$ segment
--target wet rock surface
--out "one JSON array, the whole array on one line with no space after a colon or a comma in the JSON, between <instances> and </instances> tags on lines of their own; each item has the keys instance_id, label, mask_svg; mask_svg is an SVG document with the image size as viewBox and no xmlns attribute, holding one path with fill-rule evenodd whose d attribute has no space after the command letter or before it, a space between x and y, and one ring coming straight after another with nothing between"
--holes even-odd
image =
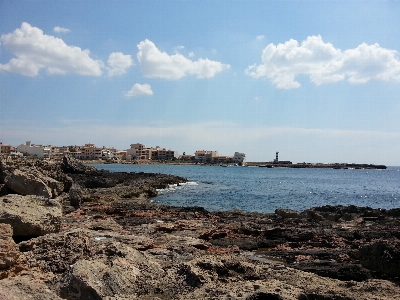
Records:
<instances>
[{"instance_id":1,"label":"wet rock surface","mask_svg":"<svg viewBox=\"0 0 400 300\"><path fill-rule=\"evenodd\" d=\"M384 210L351 206L331 206L317 207L301 212L282 209L270 214L244 213L239 211L209 212L200 207L168 207L152 203L147 199L157 194L157 189L187 181L186 179L168 175L139 173L113 173L97 170L66 157L61 164L39 161L0 161L1 203L27 206L32 197L46 208L57 208L60 212L57 221L44 212L39 219L56 227L55 231L30 233L23 240L17 225L9 220L23 217L24 211L0 218L0 299L297 299L400 299L400 209ZM31 169L60 183L64 188L48 197L15 194L5 179L17 170L32 174ZM26 232L32 231L36 223L27 223ZM50 188L49 180L45 184Z\"/></svg>"}]
</instances>

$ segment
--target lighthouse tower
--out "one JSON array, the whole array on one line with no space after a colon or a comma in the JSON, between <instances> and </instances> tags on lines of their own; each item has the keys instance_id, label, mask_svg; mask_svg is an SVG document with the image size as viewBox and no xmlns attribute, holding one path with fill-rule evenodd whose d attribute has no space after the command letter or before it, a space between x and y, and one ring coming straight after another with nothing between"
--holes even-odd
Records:
<instances>
[{"instance_id":1,"label":"lighthouse tower","mask_svg":"<svg viewBox=\"0 0 400 300\"><path fill-rule=\"evenodd\" d=\"M278 163L279 162L278 157L279 152L277 150L276 155L276 157L274 161L274 163Z\"/></svg>"}]
</instances>

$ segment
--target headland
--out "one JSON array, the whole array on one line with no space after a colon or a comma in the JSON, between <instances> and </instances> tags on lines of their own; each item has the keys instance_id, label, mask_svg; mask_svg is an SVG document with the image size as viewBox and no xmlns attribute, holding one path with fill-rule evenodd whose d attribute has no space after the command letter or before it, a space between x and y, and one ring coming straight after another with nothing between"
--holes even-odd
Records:
<instances>
[{"instance_id":1,"label":"headland","mask_svg":"<svg viewBox=\"0 0 400 300\"><path fill-rule=\"evenodd\" d=\"M400 209L385 210L351 206L328 206L311 208L302 212L284 209L279 209L270 214L246 213L240 211L210 212L200 207L169 207L153 203L148 200L157 195L157 189L185 182L186 178L168 175L145 173L112 173L87 166L69 157L64 157L62 162L20 159L0 160L0 299L172 299L302 299L400 299Z\"/></svg>"}]
</instances>

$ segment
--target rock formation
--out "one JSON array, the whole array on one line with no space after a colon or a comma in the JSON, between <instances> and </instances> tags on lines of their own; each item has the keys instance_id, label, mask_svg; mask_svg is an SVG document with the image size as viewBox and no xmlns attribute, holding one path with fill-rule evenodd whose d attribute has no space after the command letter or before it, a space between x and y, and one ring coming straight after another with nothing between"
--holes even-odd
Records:
<instances>
[{"instance_id":1,"label":"rock formation","mask_svg":"<svg viewBox=\"0 0 400 300\"><path fill-rule=\"evenodd\" d=\"M37 160L18 160L0 161L0 233L0 299L107 299L111 300L134 299L283 299L287 300L336 299L400 299L400 288L397 282L400 277L400 209L381 210L351 206L328 206L312 208L303 212L282 209L270 214L231 212L209 212L200 207L169 207L151 203L147 199L157 194L157 189L182 182L187 179L168 175L139 173L112 173L88 167L67 156L61 164ZM27 180L29 188L21 190L16 182ZM39 180L41 189L34 188L33 179ZM50 192L46 195L37 195L37 190Z\"/></svg>"},{"instance_id":2,"label":"rock formation","mask_svg":"<svg viewBox=\"0 0 400 300\"><path fill-rule=\"evenodd\" d=\"M12 194L0 197L0 223L11 224L13 231L13 236L38 236L60 231L61 225L61 220L62 212L61 205L55 200L46 199L42 197L34 196L24 196Z\"/></svg>"}]
</instances>

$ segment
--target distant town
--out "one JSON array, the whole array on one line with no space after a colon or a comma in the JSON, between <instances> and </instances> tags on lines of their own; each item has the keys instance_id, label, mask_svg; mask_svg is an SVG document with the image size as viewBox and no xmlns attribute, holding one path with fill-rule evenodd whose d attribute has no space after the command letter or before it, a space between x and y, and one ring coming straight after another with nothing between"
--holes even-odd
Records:
<instances>
[{"instance_id":1,"label":"distant town","mask_svg":"<svg viewBox=\"0 0 400 300\"><path fill-rule=\"evenodd\" d=\"M290 161L281 161L278 156L279 152L275 152L275 159L265 162L246 162L246 153L236 152L231 156L220 155L217 150L198 150L192 154L188 154L184 152L180 154L175 150L167 149L159 146L151 147L147 147L143 144L139 143L131 144L129 149L123 150L118 150L113 147L98 147L94 144L86 144L82 146L73 145L67 146L61 146L34 144L30 141L26 141L25 143L18 146L14 146L0 142L0 156L13 157L29 157L43 159L61 160L66 155L72 156L87 163L128 163L139 164L162 163L191 164L203 164L229 166L253 166L271 168L277 167L300 168L321 168L344 169L387 169L385 165L362 164L348 163L298 163L294 164Z\"/></svg>"},{"instance_id":2,"label":"distant town","mask_svg":"<svg viewBox=\"0 0 400 300\"><path fill-rule=\"evenodd\" d=\"M61 146L34 144L30 141L26 141L25 143L18 146L14 146L0 142L0 155L5 156L28 156L46 159L62 159L63 156L70 155L77 159L89 161L122 162L155 161L176 161L198 163L223 164L231 164L244 165L246 162L246 156L244 153L236 152L231 156L225 156L219 155L218 151L214 150L199 150L192 154L186 154L184 151L182 155L178 155L178 151L164 148L159 146L151 147L147 147L143 144L139 143L131 144L129 149L125 150L118 150L113 147L98 147L94 144L86 144L82 146L73 145L67 146Z\"/></svg>"}]
</instances>

